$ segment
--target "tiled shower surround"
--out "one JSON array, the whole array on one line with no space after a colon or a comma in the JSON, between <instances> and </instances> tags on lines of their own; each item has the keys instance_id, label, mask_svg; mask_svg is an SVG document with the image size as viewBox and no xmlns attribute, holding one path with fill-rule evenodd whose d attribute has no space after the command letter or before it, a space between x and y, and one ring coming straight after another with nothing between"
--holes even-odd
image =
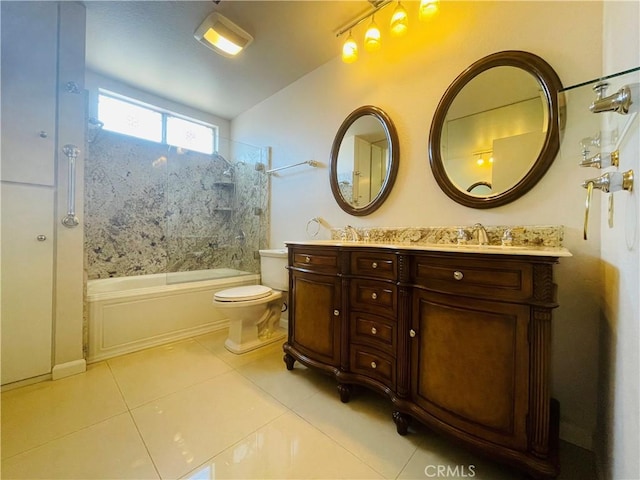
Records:
<instances>
[{"instance_id":1,"label":"tiled shower surround","mask_svg":"<svg viewBox=\"0 0 640 480\"><path fill-rule=\"evenodd\" d=\"M252 272L259 272L258 248L266 248L268 225L268 176L255 168L257 164L267 165L267 149L221 140L219 150L224 158L187 151L182 153L176 148L103 130L88 147L85 163L85 247L87 275L91 279L217 268L231 268ZM232 168L225 160L232 162Z\"/></svg>"}]
</instances>

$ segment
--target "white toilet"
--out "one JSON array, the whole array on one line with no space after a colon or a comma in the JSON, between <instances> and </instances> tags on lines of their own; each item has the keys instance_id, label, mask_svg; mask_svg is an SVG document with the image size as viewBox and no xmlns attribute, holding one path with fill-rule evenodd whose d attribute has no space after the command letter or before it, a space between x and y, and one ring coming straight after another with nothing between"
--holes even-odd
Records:
<instances>
[{"instance_id":1,"label":"white toilet","mask_svg":"<svg viewBox=\"0 0 640 480\"><path fill-rule=\"evenodd\" d=\"M283 293L288 290L287 249L260 250L261 272L261 280L263 285L252 285L237 287L220 291L215 293L213 303L216 308L225 309L230 323L228 337L225 342L225 347L233 353L238 354L244 353L283 339L286 335L286 330L280 327L280 320L282 315Z\"/></svg>"}]
</instances>

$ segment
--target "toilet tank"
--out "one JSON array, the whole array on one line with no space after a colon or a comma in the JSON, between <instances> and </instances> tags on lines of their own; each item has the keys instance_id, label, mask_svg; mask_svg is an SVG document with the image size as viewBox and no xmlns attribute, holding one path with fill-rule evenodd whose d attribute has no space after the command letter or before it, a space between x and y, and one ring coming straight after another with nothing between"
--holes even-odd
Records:
<instances>
[{"instance_id":1,"label":"toilet tank","mask_svg":"<svg viewBox=\"0 0 640 480\"><path fill-rule=\"evenodd\" d=\"M281 291L288 291L289 281L287 266L288 260L288 252L285 247L280 249L273 249L259 250L261 267L261 284Z\"/></svg>"}]
</instances>

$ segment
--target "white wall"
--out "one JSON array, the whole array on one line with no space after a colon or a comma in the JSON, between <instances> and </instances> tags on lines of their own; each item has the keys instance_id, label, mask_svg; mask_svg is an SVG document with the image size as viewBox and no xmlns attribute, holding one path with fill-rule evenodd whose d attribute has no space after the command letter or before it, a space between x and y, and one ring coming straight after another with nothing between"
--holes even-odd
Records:
<instances>
[{"instance_id":1,"label":"white wall","mask_svg":"<svg viewBox=\"0 0 640 480\"><path fill-rule=\"evenodd\" d=\"M636 184L634 193L618 192L614 194L614 227L610 229L604 221L601 228L601 252L603 273L602 316L600 335L601 352L600 367L598 425L596 440L596 451L601 479L640 479L640 440L639 436L640 428L640 330L639 326L640 258L638 250L640 198ZM640 2L604 2L604 34L603 73L610 74L640 66L640 37L638 31L638 20L640 16ZM630 136L622 142L619 171L634 170L637 176L640 169L640 119L636 118ZM607 205L606 196L601 196L602 219L606 218ZM610 93L615 92L622 84L612 79ZM636 73L633 77L634 83L640 81L640 74Z\"/></svg>"},{"instance_id":2,"label":"white wall","mask_svg":"<svg viewBox=\"0 0 640 480\"><path fill-rule=\"evenodd\" d=\"M597 391L599 296L599 236L588 242L581 240L584 213L584 190L579 186L584 174L577 166L578 156L560 155L540 183L530 192L510 205L488 210L474 210L454 203L440 191L430 170L427 150L430 125L436 106L449 84L470 64L486 55L504 50L525 50L540 56L553 66L566 87L601 75L602 2L517 2L443 2L439 15L428 25L419 25L416 15L417 2L406 5L413 17L409 34L399 39L388 39L377 54L362 52L359 61L347 66L338 57L231 121L234 140L273 147L273 167L313 159L323 163L322 168L297 167L272 178L271 247L282 246L286 240L306 240L305 226L310 218L320 216L329 226L427 226L471 224L565 225L565 244L575 256L562 260L556 271L560 307L554 313L553 370L553 394L561 403L561 437L590 449L595 426ZM351 111L369 103L383 108L395 123L400 141L400 168L394 189L381 209L366 217L351 217L340 209L331 194L327 169L331 144L341 122ZM391 9L384 15L375 16L379 25L384 25ZM336 55L340 50L341 37L336 44ZM352 32L360 37L362 26ZM597 211L592 221L599 222ZM320 235L329 237L324 228ZM329 31L326 41L333 41Z\"/></svg>"}]
</instances>

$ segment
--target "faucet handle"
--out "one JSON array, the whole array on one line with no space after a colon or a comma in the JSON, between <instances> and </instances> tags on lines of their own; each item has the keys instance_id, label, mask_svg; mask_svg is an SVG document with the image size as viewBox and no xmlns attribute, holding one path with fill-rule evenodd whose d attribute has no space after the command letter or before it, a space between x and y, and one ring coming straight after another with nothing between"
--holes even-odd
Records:
<instances>
[{"instance_id":1,"label":"faucet handle","mask_svg":"<svg viewBox=\"0 0 640 480\"><path fill-rule=\"evenodd\" d=\"M456 239L458 245L463 245L467 243L468 237L467 232L462 227L458 227Z\"/></svg>"},{"instance_id":2,"label":"faucet handle","mask_svg":"<svg viewBox=\"0 0 640 480\"><path fill-rule=\"evenodd\" d=\"M506 228L503 233L503 235L501 239L501 242L503 246L511 246L513 242L512 230L510 228Z\"/></svg>"}]
</instances>

